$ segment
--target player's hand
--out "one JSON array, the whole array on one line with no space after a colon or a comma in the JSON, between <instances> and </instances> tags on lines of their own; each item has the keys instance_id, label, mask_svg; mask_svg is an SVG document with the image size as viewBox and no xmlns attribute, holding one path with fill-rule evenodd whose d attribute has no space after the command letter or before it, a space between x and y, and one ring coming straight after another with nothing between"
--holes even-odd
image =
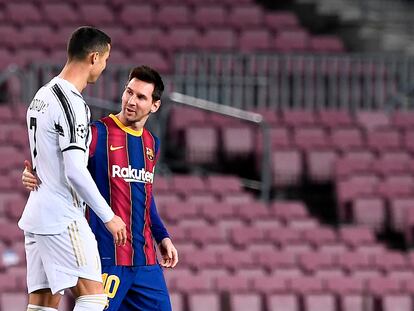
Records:
<instances>
[{"instance_id":1,"label":"player's hand","mask_svg":"<svg viewBox=\"0 0 414 311\"><path fill-rule=\"evenodd\" d=\"M123 246L126 244L127 238L126 230L126 226L122 219L119 216L115 215L109 222L105 223L106 228L110 231L113 236L115 244L118 246Z\"/></svg>"},{"instance_id":2,"label":"player's hand","mask_svg":"<svg viewBox=\"0 0 414 311\"><path fill-rule=\"evenodd\" d=\"M178 254L177 250L174 246L170 238L164 238L159 245L159 249L162 257L161 267L162 266L166 268L173 268L177 265L178 261Z\"/></svg>"},{"instance_id":3,"label":"player's hand","mask_svg":"<svg viewBox=\"0 0 414 311\"><path fill-rule=\"evenodd\" d=\"M24 170L22 173L22 183L25 188L31 191L36 191L41 183L40 179L38 178L36 174L33 170L30 161L26 160L24 162L24 166L25 166Z\"/></svg>"}]
</instances>

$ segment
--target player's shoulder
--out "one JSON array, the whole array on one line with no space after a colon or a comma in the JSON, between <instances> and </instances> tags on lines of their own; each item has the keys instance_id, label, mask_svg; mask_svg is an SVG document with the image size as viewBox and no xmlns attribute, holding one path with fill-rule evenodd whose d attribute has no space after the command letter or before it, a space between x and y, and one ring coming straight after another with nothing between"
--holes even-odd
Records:
<instances>
[{"instance_id":1,"label":"player's shoulder","mask_svg":"<svg viewBox=\"0 0 414 311\"><path fill-rule=\"evenodd\" d=\"M151 131L148 129L144 127L143 130L143 134L149 135L149 136L153 138L156 144L159 144L160 142L159 138Z\"/></svg>"}]
</instances>

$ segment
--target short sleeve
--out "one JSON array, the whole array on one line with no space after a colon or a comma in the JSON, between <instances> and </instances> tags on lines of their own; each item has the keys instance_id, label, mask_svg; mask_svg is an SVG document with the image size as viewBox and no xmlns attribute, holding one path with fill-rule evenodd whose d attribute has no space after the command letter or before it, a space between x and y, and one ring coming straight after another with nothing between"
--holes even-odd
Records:
<instances>
[{"instance_id":1,"label":"short sleeve","mask_svg":"<svg viewBox=\"0 0 414 311\"><path fill-rule=\"evenodd\" d=\"M67 100L60 101L60 109L57 117L57 121L55 127L58 127L59 137L59 145L62 152L71 149L80 149L84 151L88 150L89 130L89 111L83 101L79 100L72 102L66 99Z\"/></svg>"}]
</instances>

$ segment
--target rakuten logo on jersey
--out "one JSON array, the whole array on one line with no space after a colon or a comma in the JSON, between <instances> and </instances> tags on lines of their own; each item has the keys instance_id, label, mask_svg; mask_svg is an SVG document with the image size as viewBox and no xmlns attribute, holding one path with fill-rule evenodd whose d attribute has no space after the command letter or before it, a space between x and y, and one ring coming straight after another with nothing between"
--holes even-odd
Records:
<instances>
[{"instance_id":1,"label":"rakuten logo on jersey","mask_svg":"<svg viewBox=\"0 0 414 311\"><path fill-rule=\"evenodd\" d=\"M139 170L131 167L130 165L127 167L121 167L117 165L113 165L112 168L112 177L118 177L123 178L126 182L130 182L153 183L154 174L151 172L147 171L143 168Z\"/></svg>"}]
</instances>

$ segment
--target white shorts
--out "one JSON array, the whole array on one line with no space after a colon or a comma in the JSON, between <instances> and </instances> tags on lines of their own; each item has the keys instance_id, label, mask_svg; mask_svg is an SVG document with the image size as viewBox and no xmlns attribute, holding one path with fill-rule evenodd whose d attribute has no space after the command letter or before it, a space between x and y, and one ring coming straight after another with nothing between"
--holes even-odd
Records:
<instances>
[{"instance_id":1,"label":"white shorts","mask_svg":"<svg viewBox=\"0 0 414 311\"><path fill-rule=\"evenodd\" d=\"M25 232L25 245L27 264L27 284L29 293L41 289L50 288L53 294L60 292L67 288L71 288L77 284L79 278L83 278L92 280L102 282L101 269L101 264L95 237L85 219L81 219L72 222L63 233L52 235L41 235Z\"/></svg>"}]
</instances>

